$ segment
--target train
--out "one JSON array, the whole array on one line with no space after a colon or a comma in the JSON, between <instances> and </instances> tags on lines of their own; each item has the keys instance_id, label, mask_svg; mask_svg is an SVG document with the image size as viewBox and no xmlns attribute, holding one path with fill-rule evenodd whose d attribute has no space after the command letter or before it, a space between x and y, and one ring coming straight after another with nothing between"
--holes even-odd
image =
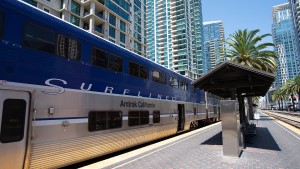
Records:
<instances>
[{"instance_id":1,"label":"train","mask_svg":"<svg viewBox=\"0 0 300 169\"><path fill-rule=\"evenodd\" d=\"M152 141L196 128L201 123L209 121L218 121L220 117L219 98L210 94L206 95L204 91L193 87L192 80L117 45L47 13L19 0L1 0L0 7L0 161L1 169L36 168L59 168Z\"/></svg>"}]
</instances>

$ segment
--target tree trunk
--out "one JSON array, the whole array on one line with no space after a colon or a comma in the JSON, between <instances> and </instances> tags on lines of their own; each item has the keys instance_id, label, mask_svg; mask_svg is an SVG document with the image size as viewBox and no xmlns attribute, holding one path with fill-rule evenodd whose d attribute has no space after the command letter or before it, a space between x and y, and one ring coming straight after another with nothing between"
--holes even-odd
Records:
<instances>
[{"instance_id":1,"label":"tree trunk","mask_svg":"<svg viewBox=\"0 0 300 169\"><path fill-rule=\"evenodd\" d=\"M295 95L291 94L292 104L293 110L295 113L295 105L293 97Z\"/></svg>"},{"instance_id":2,"label":"tree trunk","mask_svg":"<svg viewBox=\"0 0 300 169\"><path fill-rule=\"evenodd\" d=\"M282 98L281 100L281 111L283 111L284 107L284 103Z\"/></svg>"},{"instance_id":3,"label":"tree trunk","mask_svg":"<svg viewBox=\"0 0 300 169\"><path fill-rule=\"evenodd\" d=\"M253 104L252 97L247 97L247 100L249 108L249 118L250 120L254 120L253 106Z\"/></svg>"},{"instance_id":4,"label":"tree trunk","mask_svg":"<svg viewBox=\"0 0 300 169\"><path fill-rule=\"evenodd\" d=\"M281 107L279 106L281 106L280 101L279 99L278 101L278 109L279 111Z\"/></svg>"}]
</instances>

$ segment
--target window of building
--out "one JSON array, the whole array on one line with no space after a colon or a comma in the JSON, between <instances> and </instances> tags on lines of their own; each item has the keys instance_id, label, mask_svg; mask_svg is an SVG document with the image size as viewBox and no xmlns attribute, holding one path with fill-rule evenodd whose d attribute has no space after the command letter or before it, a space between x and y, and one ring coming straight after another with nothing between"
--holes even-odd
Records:
<instances>
[{"instance_id":1,"label":"window of building","mask_svg":"<svg viewBox=\"0 0 300 169\"><path fill-rule=\"evenodd\" d=\"M44 7L44 11L48 13L50 13L50 10Z\"/></svg>"},{"instance_id":2,"label":"window of building","mask_svg":"<svg viewBox=\"0 0 300 169\"><path fill-rule=\"evenodd\" d=\"M22 0L33 6L37 7L37 2L33 0Z\"/></svg>"},{"instance_id":3,"label":"window of building","mask_svg":"<svg viewBox=\"0 0 300 169\"><path fill-rule=\"evenodd\" d=\"M91 131L97 131L110 129L121 128L122 126L122 112L118 111L92 111L94 112L89 112L88 119L88 130Z\"/></svg>"},{"instance_id":4,"label":"window of building","mask_svg":"<svg viewBox=\"0 0 300 169\"><path fill-rule=\"evenodd\" d=\"M79 26L80 22L80 19L77 17L73 15L71 15L70 18L70 23L75 24L73 25Z\"/></svg>"},{"instance_id":5,"label":"window of building","mask_svg":"<svg viewBox=\"0 0 300 169\"><path fill-rule=\"evenodd\" d=\"M109 17L109 23L112 25L116 26L116 17L114 15L110 14Z\"/></svg>"},{"instance_id":6,"label":"window of building","mask_svg":"<svg viewBox=\"0 0 300 169\"><path fill-rule=\"evenodd\" d=\"M17 142L22 140L24 136L25 119L26 111L26 101L21 99L6 99L3 103L3 108L1 125L0 138L0 142L3 143Z\"/></svg>"},{"instance_id":7,"label":"window of building","mask_svg":"<svg viewBox=\"0 0 300 169\"><path fill-rule=\"evenodd\" d=\"M133 126L142 125L149 124L149 112L147 111L129 111L128 114L128 124L129 126Z\"/></svg>"},{"instance_id":8,"label":"window of building","mask_svg":"<svg viewBox=\"0 0 300 169\"><path fill-rule=\"evenodd\" d=\"M109 36L113 38L115 38L115 29L113 27L109 26Z\"/></svg>"},{"instance_id":9,"label":"window of building","mask_svg":"<svg viewBox=\"0 0 300 169\"><path fill-rule=\"evenodd\" d=\"M125 43L126 41L125 36L126 38L125 34L120 32L120 42Z\"/></svg>"},{"instance_id":10,"label":"window of building","mask_svg":"<svg viewBox=\"0 0 300 169\"><path fill-rule=\"evenodd\" d=\"M92 59L92 64L98 66L110 69L118 72L122 72L122 58L119 57L105 52L99 49L94 48L93 50Z\"/></svg>"},{"instance_id":11,"label":"window of building","mask_svg":"<svg viewBox=\"0 0 300 169\"><path fill-rule=\"evenodd\" d=\"M120 20L120 30L124 31L125 33L126 31L126 23Z\"/></svg>"},{"instance_id":12,"label":"window of building","mask_svg":"<svg viewBox=\"0 0 300 169\"><path fill-rule=\"evenodd\" d=\"M174 78L175 77L170 77L169 79L169 83L171 87L178 88L179 88L179 86L178 79Z\"/></svg>"},{"instance_id":13,"label":"window of building","mask_svg":"<svg viewBox=\"0 0 300 169\"><path fill-rule=\"evenodd\" d=\"M80 4L76 2L73 0L71 2L71 12L75 13L76 15L80 16Z\"/></svg>"},{"instance_id":14,"label":"window of building","mask_svg":"<svg viewBox=\"0 0 300 169\"><path fill-rule=\"evenodd\" d=\"M29 23L25 25L25 27L23 41L23 46L42 51L49 53L53 53L54 55L56 48L56 33L42 27Z\"/></svg>"},{"instance_id":15,"label":"window of building","mask_svg":"<svg viewBox=\"0 0 300 169\"><path fill-rule=\"evenodd\" d=\"M129 62L129 75L130 75L138 77L145 79L148 79L148 69L145 67L132 62Z\"/></svg>"},{"instance_id":16,"label":"window of building","mask_svg":"<svg viewBox=\"0 0 300 169\"><path fill-rule=\"evenodd\" d=\"M1 12L0 14L0 39L3 35L4 29L4 16Z\"/></svg>"},{"instance_id":17,"label":"window of building","mask_svg":"<svg viewBox=\"0 0 300 169\"><path fill-rule=\"evenodd\" d=\"M153 123L160 123L160 111L153 111Z\"/></svg>"},{"instance_id":18,"label":"window of building","mask_svg":"<svg viewBox=\"0 0 300 169\"><path fill-rule=\"evenodd\" d=\"M154 82L163 83L161 84L166 84L166 76L160 72L158 71L153 71L152 74L152 79Z\"/></svg>"},{"instance_id":19,"label":"window of building","mask_svg":"<svg viewBox=\"0 0 300 169\"><path fill-rule=\"evenodd\" d=\"M78 41L62 35L58 35L57 50L57 54L60 56L73 60L80 60L81 54L81 43Z\"/></svg>"}]
</instances>

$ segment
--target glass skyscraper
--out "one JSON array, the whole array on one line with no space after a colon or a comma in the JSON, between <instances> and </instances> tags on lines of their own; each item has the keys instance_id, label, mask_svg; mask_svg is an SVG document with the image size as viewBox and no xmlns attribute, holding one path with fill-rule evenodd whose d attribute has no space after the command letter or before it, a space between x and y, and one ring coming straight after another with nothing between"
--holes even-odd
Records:
<instances>
[{"instance_id":1,"label":"glass skyscraper","mask_svg":"<svg viewBox=\"0 0 300 169\"><path fill-rule=\"evenodd\" d=\"M272 16L273 20L272 29L273 42L275 46L276 53L278 54L278 58L277 63L278 64L277 73L275 84L275 88L279 88L288 80L299 74L299 57L297 54L296 36L294 30L292 17L290 8L288 3L287 3L276 6L273 7L273 12Z\"/></svg>"},{"instance_id":2,"label":"glass skyscraper","mask_svg":"<svg viewBox=\"0 0 300 169\"><path fill-rule=\"evenodd\" d=\"M224 28L222 24L222 21L209 21L203 23L204 45L204 53L203 66L204 72L206 72L211 69L215 67L220 61L220 57L224 51L224 42L223 42L225 38L224 35ZM221 51L219 50L222 49Z\"/></svg>"},{"instance_id":3,"label":"glass skyscraper","mask_svg":"<svg viewBox=\"0 0 300 169\"><path fill-rule=\"evenodd\" d=\"M147 54L149 59L168 68L193 79L197 78L199 74L203 73L202 65L203 49L203 36L202 13L202 9L201 0L184 0L180 1L172 0L149 0L147 7L147 18L148 22L147 27L148 37L148 50Z\"/></svg>"},{"instance_id":4,"label":"glass skyscraper","mask_svg":"<svg viewBox=\"0 0 300 169\"><path fill-rule=\"evenodd\" d=\"M298 47L297 50L298 55L300 58L300 19L299 14L300 16L300 0L289 0L290 7L292 15L293 21L293 23L295 34L296 43Z\"/></svg>"}]
</instances>

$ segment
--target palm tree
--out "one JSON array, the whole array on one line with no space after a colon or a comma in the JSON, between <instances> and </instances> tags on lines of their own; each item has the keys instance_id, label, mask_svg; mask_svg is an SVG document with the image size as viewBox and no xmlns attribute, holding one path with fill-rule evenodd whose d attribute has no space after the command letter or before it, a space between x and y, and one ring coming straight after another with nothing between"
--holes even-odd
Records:
<instances>
[{"instance_id":1,"label":"palm tree","mask_svg":"<svg viewBox=\"0 0 300 169\"><path fill-rule=\"evenodd\" d=\"M291 97L293 109L293 111L295 111L294 94L297 93L299 98L300 94L300 75L298 75L293 78L288 80L282 87L285 93L289 94ZM298 100L298 107L300 107L299 102Z\"/></svg>"},{"instance_id":2,"label":"palm tree","mask_svg":"<svg viewBox=\"0 0 300 169\"><path fill-rule=\"evenodd\" d=\"M278 101L279 109L282 110L283 110L284 105L283 104L283 100L287 99L288 97L287 93L284 93L286 92L282 89L284 88L280 88L274 92L272 96L272 98L274 101Z\"/></svg>"},{"instance_id":3,"label":"palm tree","mask_svg":"<svg viewBox=\"0 0 300 169\"><path fill-rule=\"evenodd\" d=\"M290 95L292 101L292 105L293 111L295 111L294 98L293 100L294 96L294 91L292 90L293 84L293 82L294 84L293 79L289 79L282 87L283 92L284 92L289 95Z\"/></svg>"},{"instance_id":4,"label":"palm tree","mask_svg":"<svg viewBox=\"0 0 300 169\"><path fill-rule=\"evenodd\" d=\"M270 47L274 47L274 43L260 43L266 37L271 36L271 34L264 34L260 36L256 34L261 30L257 29L248 31L246 28L245 30L239 30L232 34L231 34L229 39L224 42L229 46L226 48L226 52L225 57L230 59L231 61L236 62L249 67L254 68L272 73L276 72L277 65L275 60L277 57L276 53L267 49ZM252 117L253 114L252 97L247 97L249 108L249 113Z\"/></svg>"}]
</instances>

